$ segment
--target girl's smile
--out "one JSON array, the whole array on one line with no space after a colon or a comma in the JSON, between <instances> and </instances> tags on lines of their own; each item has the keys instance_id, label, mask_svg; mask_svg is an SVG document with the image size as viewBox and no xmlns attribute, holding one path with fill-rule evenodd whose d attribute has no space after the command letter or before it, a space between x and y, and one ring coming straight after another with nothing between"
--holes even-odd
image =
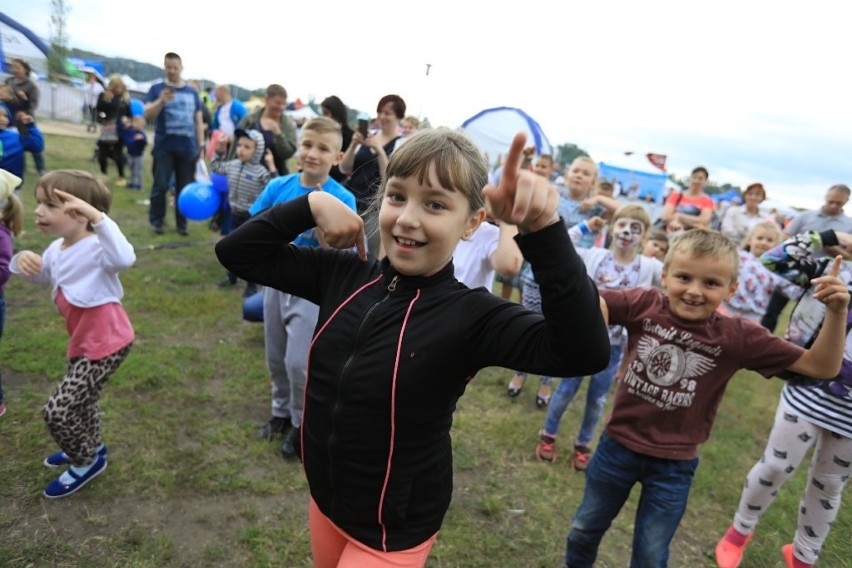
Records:
<instances>
[{"instance_id":1,"label":"girl's smile","mask_svg":"<svg viewBox=\"0 0 852 568\"><path fill-rule=\"evenodd\" d=\"M469 201L461 192L442 187L437 181L434 166L430 166L429 175L422 186L415 175L405 178L392 177L388 180L379 215L382 244L391 263L400 273L411 276L418 275L429 276L439 271L449 262L460 239L472 235L486 215L483 209L471 214L469 210Z\"/></svg>"}]
</instances>

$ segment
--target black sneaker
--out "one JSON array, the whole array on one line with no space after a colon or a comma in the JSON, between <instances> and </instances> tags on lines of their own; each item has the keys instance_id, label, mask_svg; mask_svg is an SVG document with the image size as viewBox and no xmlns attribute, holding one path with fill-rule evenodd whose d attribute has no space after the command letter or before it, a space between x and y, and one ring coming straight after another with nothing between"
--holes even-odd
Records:
<instances>
[{"instance_id":1,"label":"black sneaker","mask_svg":"<svg viewBox=\"0 0 852 568\"><path fill-rule=\"evenodd\" d=\"M285 433L290 426L291 422L290 418L272 417L269 421L257 429L257 434L260 439L270 440L277 435L281 435Z\"/></svg>"},{"instance_id":2,"label":"black sneaker","mask_svg":"<svg viewBox=\"0 0 852 568\"><path fill-rule=\"evenodd\" d=\"M252 296L257 293L257 288L256 284L252 283L247 283L245 288L243 292L243 296L244 298L248 298Z\"/></svg>"},{"instance_id":3,"label":"black sneaker","mask_svg":"<svg viewBox=\"0 0 852 568\"><path fill-rule=\"evenodd\" d=\"M217 284L218 287L223 288L233 286L237 284L238 280L235 276L227 275L221 279Z\"/></svg>"},{"instance_id":4,"label":"black sneaker","mask_svg":"<svg viewBox=\"0 0 852 568\"><path fill-rule=\"evenodd\" d=\"M281 449L282 457L285 459L289 459L300 458L300 428L292 427L285 435Z\"/></svg>"},{"instance_id":5,"label":"black sneaker","mask_svg":"<svg viewBox=\"0 0 852 568\"><path fill-rule=\"evenodd\" d=\"M163 235L164 233L164 228L160 225L151 225L151 230L153 234L159 235Z\"/></svg>"},{"instance_id":6,"label":"black sneaker","mask_svg":"<svg viewBox=\"0 0 852 568\"><path fill-rule=\"evenodd\" d=\"M181 236L185 237L189 236L188 228L184 227L180 227L178 228L177 229L177 233Z\"/></svg>"}]
</instances>

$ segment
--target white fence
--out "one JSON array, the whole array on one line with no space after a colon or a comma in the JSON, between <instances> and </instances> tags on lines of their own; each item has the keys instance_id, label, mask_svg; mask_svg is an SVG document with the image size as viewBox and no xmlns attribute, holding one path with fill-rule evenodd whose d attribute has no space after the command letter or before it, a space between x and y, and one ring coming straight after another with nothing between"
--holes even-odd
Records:
<instances>
[{"instance_id":1,"label":"white fence","mask_svg":"<svg viewBox=\"0 0 852 568\"><path fill-rule=\"evenodd\" d=\"M87 116L88 111L84 108L85 104L84 92L82 88L72 85L43 81L39 81L40 99L36 114L38 118L63 121L77 124L81 124Z\"/></svg>"}]
</instances>

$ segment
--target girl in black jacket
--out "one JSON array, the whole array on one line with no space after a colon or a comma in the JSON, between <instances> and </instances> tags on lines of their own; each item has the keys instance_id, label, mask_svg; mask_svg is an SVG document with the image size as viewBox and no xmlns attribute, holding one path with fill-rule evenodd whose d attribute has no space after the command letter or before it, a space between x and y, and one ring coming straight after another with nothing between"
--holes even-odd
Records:
<instances>
[{"instance_id":1,"label":"girl in black jacket","mask_svg":"<svg viewBox=\"0 0 852 568\"><path fill-rule=\"evenodd\" d=\"M450 502L453 482L450 430L457 400L476 373L486 366L500 366L556 376L581 376L603 370L609 358L609 341L596 290L557 216L557 195L545 178L517 170L526 136L515 136L500 187L487 186L487 165L475 145L463 134L443 129L417 132L392 157L376 200L382 244L387 255L382 261L365 254L363 220L334 197L319 191L274 207L251 219L215 246L221 264L241 278L308 299L321 307L310 351L301 438L301 454L311 493L310 521L313 558L316 566L423 566ZM452 254L460 239L469 238L486 217L486 204L494 218L519 226L517 241L541 287L543 314L535 313L480 289L470 290L453 278ZM300 248L288 243L302 232L317 226L332 248Z\"/></svg>"}]
</instances>

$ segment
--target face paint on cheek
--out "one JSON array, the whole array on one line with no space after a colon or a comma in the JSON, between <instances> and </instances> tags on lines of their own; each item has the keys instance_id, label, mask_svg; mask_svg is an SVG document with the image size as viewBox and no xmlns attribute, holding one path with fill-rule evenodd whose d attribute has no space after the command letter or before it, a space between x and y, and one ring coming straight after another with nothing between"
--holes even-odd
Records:
<instances>
[{"instance_id":1,"label":"face paint on cheek","mask_svg":"<svg viewBox=\"0 0 852 568\"><path fill-rule=\"evenodd\" d=\"M617 240L617 244L626 248L630 248L638 245L641 241L644 231L644 224L640 221L630 218L621 218L616 224L614 231L614 235Z\"/></svg>"}]
</instances>

